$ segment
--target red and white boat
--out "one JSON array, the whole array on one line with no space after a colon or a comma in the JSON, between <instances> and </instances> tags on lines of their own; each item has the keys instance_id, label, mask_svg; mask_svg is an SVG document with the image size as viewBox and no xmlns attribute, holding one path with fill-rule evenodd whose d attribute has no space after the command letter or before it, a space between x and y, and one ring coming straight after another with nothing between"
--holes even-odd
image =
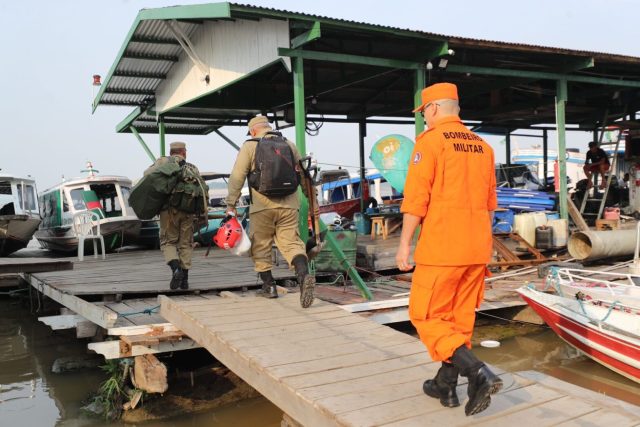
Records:
<instances>
[{"instance_id":1,"label":"red and white boat","mask_svg":"<svg viewBox=\"0 0 640 427\"><path fill-rule=\"evenodd\" d=\"M640 310L613 304L607 304L597 300L583 300L546 293L529 286L517 289L521 296L536 313L565 341L599 363L634 381L640 383Z\"/></svg>"}]
</instances>

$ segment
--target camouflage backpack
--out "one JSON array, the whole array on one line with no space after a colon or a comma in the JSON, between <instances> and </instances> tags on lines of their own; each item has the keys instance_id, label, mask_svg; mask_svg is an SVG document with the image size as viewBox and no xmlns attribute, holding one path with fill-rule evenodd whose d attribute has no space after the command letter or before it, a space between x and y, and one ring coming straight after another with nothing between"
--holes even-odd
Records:
<instances>
[{"instance_id":1,"label":"camouflage backpack","mask_svg":"<svg viewBox=\"0 0 640 427\"><path fill-rule=\"evenodd\" d=\"M193 214L200 215L205 214L207 210L208 188L195 166L189 163L185 162L181 167L177 184L174 188L169 200L169 205L181 211Z\"/></svg>"}]
</instances>

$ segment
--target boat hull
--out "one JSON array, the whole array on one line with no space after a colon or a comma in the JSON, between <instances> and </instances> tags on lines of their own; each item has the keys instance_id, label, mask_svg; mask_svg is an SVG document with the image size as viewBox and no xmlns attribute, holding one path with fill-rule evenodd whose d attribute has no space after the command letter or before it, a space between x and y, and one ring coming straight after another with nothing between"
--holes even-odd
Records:
<instances>
[{"instance_id":1,"label":"boat hull","mask_svg":"<svg viewBox=\"0 0 640 427\"><path fill-rule=\"evenodd\" d=\"M101 233L105 242L105 247L108 252L113 251L123 246L132 245L137 244L140 234L141 221L133 217L118 217L116 218L108 218L100 220ZM46 249L58 252L66 252L64 253L76 252L78 248L78 239L71 226L65 227L57 227L38 230L35 235L41 246ZM85 244L85 252L92 253L92 243Z\"/></svg>"},{"instance_id":2,"label":"boat hull","mask_svg":"<svg viewBox=\"0 0 640 427\"><path fill-rule=\"evenodd\" d=\"M640 340L602 328L596 324L588 321L585 317L566 309L562 309L560 305L550 300L550 296L527 288L518 290L524 300L549 326L557 335L570 345L576 348L595 361L636 382L640 383L640 361L637 356L640 352ZM637 314L628 314L628 316L637 316ZM554 297L560 301L564 298Z\"/></svg>"},{"instance_id":3,"label":"boat hull","mask_svg":"<svg viewBox=\"0 0 640 427\"><path fill-rule=\"evenodd\" d=\"M0 256L6 256L10 254L26 247L32 238L40 223L40 219L32 217L28 215L6 215L0 217Z\"/></svg>"}]
</instances>

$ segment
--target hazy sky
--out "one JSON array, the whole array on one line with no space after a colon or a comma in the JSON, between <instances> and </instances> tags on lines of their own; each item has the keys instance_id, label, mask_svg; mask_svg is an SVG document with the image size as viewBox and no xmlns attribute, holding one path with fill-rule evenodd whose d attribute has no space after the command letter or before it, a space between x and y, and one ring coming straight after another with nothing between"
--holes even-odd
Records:
<instances>
[{"instance_id":1,"label":"hazy sky","mask_svg":"<svg viewBox=\"0 0 640 427\"><path fill-rule=\"evenodd\" d=\"M36 177L40 191L59 182L60 178L78 176L89 159L101 173L125 175L135 179L149 165L148 158L131 134L115 134L115 125L131 111L132 107L99 107L95 115L91 115L92 75L97 73L105 77L139 9L205 2L172 0L46 1L0 1L0 34L3 58L0 68L0 121L3 133L1 142L0 167L2 171ZM304 1L275 0L271 1L242 1L250 4L459 36L535 44L640 56L637 27L629 19L640 15L640 1L634 0L486 0L412 1L408 0L348 1ZM357 165L357 125L335 125L326 124L318 137L307 137L307 149L315 154L321 162L333 162L336 158L344 165ZM189 159L205 171L230 171L236 152L214 133L206 137L168 136L168 140L181 139L189 142ZM368 148L380 137L389 133L399 133L412 137L414 129L404 126L369 126ZM240 144L245 134L234 127L222 131ZM570 134L570 145L583 145L590 134ZM488 138L496 150L497 160L504 160L504 148L496 138ZM144 135L153 152L158 151L158 136ZM514 142L530 143L529 139L514 138ZM287 129L284 133L293 139L293 129Z\"/></svg>"}]
</instances>

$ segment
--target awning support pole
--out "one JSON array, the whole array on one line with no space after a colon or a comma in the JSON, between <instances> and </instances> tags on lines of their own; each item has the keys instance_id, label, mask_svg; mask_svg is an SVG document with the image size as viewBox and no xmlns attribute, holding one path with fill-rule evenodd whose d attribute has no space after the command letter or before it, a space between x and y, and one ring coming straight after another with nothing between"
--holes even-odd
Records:
<instances>
[{"instance_id":1,"label":"awning support pole","mask_svg":"<svg viewBox=\"0 0 640 427\"><path fill-rule=\"evenodd\" d=\"M507 130L505 137L506 164L508 168L511 164L511 131Z\"/></svg>"},{"instance_id":2,"label":"awning support pole","mask_svg":"<svg viewBox=\"0 0 640 427\"><path fill-rule=\"evenodd\" d=\"M153 163L157 160L137 130L134 126L131 126L129 127L132 133L138 140L142 147L145 151Z\"/></svg>"},{"instance_id":3,"label":"awning support pole","mask_svg":"<svg viewBox=\"0 0 640 427\"><path fill-rule=\"evenodd\" d=\"M414 103L415 109L422 104L421 91L426 86L425 77L425 73L424 69L420 69L415 72L414 99ZM415 120L415 132L416 136L422 133L425 128L425 124L423 116L419 111L414 114Z\"/></svg>"},{"instance_id":4,"label":"awning support pole","mask_svg":"<svg viewBox=\"0 0 640 427\"><path fill-rule=\"evenodd\" d=\"M366 183L365 163L364 142L366 135L366 122L362 120L359 124L359 156L360 178L360 212L363 213L365 212L365 194L364 190Z\"/></svg>"},{"instance_id":5,"label":"awning support pole","mask_svg":"<svg viewBox=\"0 0 640 427\"><path fill-rule=\"evenodd\" d=\"M567 189L566 166L566 142L565 113L566 103L568 99L567 79L561 79L557 81L556 92L556 117L557 139L557 155L559 167L559 171L560 191L559 195L560 217L563 219L568 219L568 207L567 200L568 194Z\"/></svg>"},{"instance_id":6,"label":"awning support pole","mask_svg":"<svg viewBox=\"0 0 640 427\"><path fill-rule=\"evenodd\" d=\"M548 174L548 132L545 128L545 130L543 130L543 183L546 187L547 178Z\"/></svg>"},{"instance_id":7,"label":"awning support pole","mask_svg":"<svg viewBox=\"0 0 640 427\"><path fill-rule=\"evenodd\" d=\"M219 129L215 129L214 132L224 140L230 145L238 151L240 150L240 147L233 142L232 140L222 133Z\"/></svg>"},{"instance_id":8,"label":"awning support pole","mask_svg":"<svg viewBox=\"0 0 640 427\"><path fill-rule=\"evenodd\" d=\"M293 67L294 111L296 143L300 156L304 158L306 155L306 120L303 59L300 57L292 58ZM300 200L299 223L299 231L302 241L306 243L309 237L308 224L308 202L301 192L301 190L298 190L298 196Z\"/></svg>"},{"instance_id":9,"label":"awning support pole","mask_svg":"<svg viewBox=\"0 0 640 427\"><path fill-rule=\"evenodd\" d=\"M165 144L165 130L166 132L164 120L162 116L160 116L158 120L159 137L160 147L160 157L164 157L166 155Z\"/></svg>"}]
</instances>

